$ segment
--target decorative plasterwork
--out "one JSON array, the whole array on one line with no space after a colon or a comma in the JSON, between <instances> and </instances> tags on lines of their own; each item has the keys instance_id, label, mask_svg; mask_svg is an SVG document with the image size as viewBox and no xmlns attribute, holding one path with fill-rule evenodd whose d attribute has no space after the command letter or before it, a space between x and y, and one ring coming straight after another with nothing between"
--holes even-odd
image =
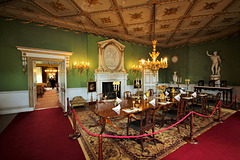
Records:
<instances>
[{"instance_id":1,"label":"decorative plasterwork","mask_svg":"<svg viewBox=\"0 0 240 160\"><path fill-rule=\"evenodd\" d=\"M61 29L65 31L72 31L76 33L84 32L101 36L109 37L139 44L151 47L153 22L153 3L157 1L156 8L156 35L159 39L157 46L165 48L177 46L223 38L235 35L240 32L240 0L151 0L43 0L20 0L8 1L0 1L0 18L11 20L17 20L23 23L32 23L38 26L47 26L53 29ZM218 32L210 32L212 33L203 39L203 35L206 35L206 30L209 30L217 28ZM185 40L179 40L180 35L178 33L188 32L184 35Z\"/></svg>"},{"instance_id":2,"label":"decorative plasterwork","mask_svg":"<svg viewBox=\"0 0 240 160\"><path fill-rule=\"evenodd\" d=\"M105 72L110 73L126 73L126 71L124 67L124 52L125 46L113 39L109 39L111 40L107 40L99 42L98 43L98 55L99 63L98 68L94 71L97 73L101 73Z\"/></svg>"},{"instance_id":3,"label":"decorative plasterwork","mask_svg":"<svg viewBox=\"0 0 240 160\"><path fill-rule=\"evenodd\" d=\"M68 70L69 66L69 57L74 53L70 52L62 51L51 50L35 48L26 47L16 46L17 49L21 51L22 55L22 57L26 57L41 58L53 59L66 60L66 67Z\"/></svg>"}]
</instances>

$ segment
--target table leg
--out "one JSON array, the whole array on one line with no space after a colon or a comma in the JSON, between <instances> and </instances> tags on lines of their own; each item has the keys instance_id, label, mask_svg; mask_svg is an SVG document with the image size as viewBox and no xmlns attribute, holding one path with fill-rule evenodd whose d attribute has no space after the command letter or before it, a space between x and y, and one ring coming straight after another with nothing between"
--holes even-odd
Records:
<instances>
[{"instance_id":1,"label":"table leg","mask_svg":"<svg viewBox=\"0 0 240 160\"><path fill-rule=\"evenodd\" d=\"M232 88L230 91L230 103L231 103L233 99L232 98Z\"/></svg>"},{"instance_id":2,"label":"table leg","mask_svg":"<svg viewBox=\"0 0 240 160\"><path fill-rule=\"evenodd\" d=\"M106 122L107 123L109 124L116 129L121 130L122 128L117 127L112 123L110 119L106 118L102 118L98 124L94 125L89 125L89 127L96 127L101 125L102 123L102 128L100 134L102 134L105 129Z\"/></svg>"},{"instance_id":3,"label":"table leg","mask_svg":"<svg viewBox=\"0 0 240 160\"><path fill-rule=\"evenodd\" d=\"M223 90L223 103L225 103L225 90Z\"/></svg>"},{"instance_id":4,"label":"table leg","mask_svg":"<svg viewBox=\"0 0 240 160\"><path fill-rule=\"evenodd\" d=\"M228 91L226 89L226 106L228 103ZM230 103L231 103L231 102L230 101Z\"/></svg>"},{"instance_id":5,"label":"table leg","mask_svg":"<svg viewBox=\"0 0 240 160\"><path fill-rule=\"evenodd\" d=\"M103 117L99 122L98 124L94 125L89 125L89 127L95 127L100 125L104 123L105 121Z\"/></svg>"}]
</instances>

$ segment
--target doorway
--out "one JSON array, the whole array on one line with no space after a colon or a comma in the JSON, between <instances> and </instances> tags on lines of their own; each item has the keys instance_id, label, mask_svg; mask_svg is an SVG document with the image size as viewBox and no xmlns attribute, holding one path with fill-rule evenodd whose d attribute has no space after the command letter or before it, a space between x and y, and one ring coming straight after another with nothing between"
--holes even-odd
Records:
<instances>
[{"instance_id":1,"label":"doorway","mask_svg":"<svg viewBox=\"0 0 240 160\"><path fill-rule=\"evenodd\" d=\"M59 102L59 95L58 97L59 92L58 85L59 87L58 76L58 72L59 62L55 60L56 61L40 61L38 60L34 63L36 63L36 76L37 94L37 98L35 108L35 110L46 109L53 108L57 108L61 106Z\"/></svg>"},{"instance_id":2,"label":"doorway","mask_svg":"<svg viewBox=\"0 0 240 160\"><path fill-rule=\"evenodd\" d=\"M28 79L29 99L29 107L35 109L35 107L37 103L37 61L38 63L47 62L45 61L54 63L53 62L58 65L58 77L57 75L58 81L58 98L60 105L66 113L67 109L67 94L66 96L67 90L67 81L66 76L67 70L69 67L69 57L74 53L70 52L51 50L41 49L35 48L23 47L17 46L17 49L21 51L22 55L22 60L27 59L27 62L23 61L23 65L27 63L28 70Z\"/></svg>"}]
</instances>

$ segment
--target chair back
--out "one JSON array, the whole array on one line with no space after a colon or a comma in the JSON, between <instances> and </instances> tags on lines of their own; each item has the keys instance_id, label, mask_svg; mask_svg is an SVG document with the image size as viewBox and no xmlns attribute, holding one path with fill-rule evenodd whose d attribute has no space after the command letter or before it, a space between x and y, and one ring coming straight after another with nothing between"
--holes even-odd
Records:
<instances>
[{"instance_id":1,"label":"chair back","mask_svg":"<svg viewBox=\"0 0 240 160\"><path fill-rule=\"evenodd\" d=\"M153 96L154 94L154 90L152 89L147 90L149 91L149 96Z\"/></svg>"},{"instance_id":2,"label":"chair back","mask_svg":"<svg viewBox=\"0 0 240 160\"><path fill-rule=\"evenodd\" d=\"M141 119L140 130L144 129L145 131L145 129L153 127L155 123L155 112L152 108L148 108L144 110L141 112Z\"/></svg>"},{"instance_id":3,"label":"chair back","mask_svg":"<svg viewBox=\"0 0 240 160\"><path fill-rule=\"evenodd\" d=\"M178 102L177 107L177 117L183 117L186 113L186 108L188 104L188 101L183 99L182 99Z\"/></svg>"},{"instance_id":4,"label":"chair back","mask_svg":"<svg viewBox=\"0 0 240 160\"><path fill-rule=\"evenodd\" d=\"M198 86L204 86L204 80L199 80L198 82Z\"/></svg>"},{"instance_id":5,"label":"chair back","mask_svg":"<svg viewBox=\"0 0 240 160\"><path fill-rule=\"evenodd\" d=\"M227 81L226 80L222 80L220 84L221 87L227 87Z\"/></svg>"},{"instance_id":6,"label":"chair back","mask_svg":"<svg viewBox=\"0 0 240 160\"><path fill-rule=\"evenodd\" d=\"M131 98L131 92L129 91L125 91L124 94L124 98Z\"/></svg>"},{"instance_id":7,"label":"chair back","mask_svg":"<svg viewBox=\"0 0 240 160\"><path fill-rule=\"evenodd\" d=\"M202 114L205 110L205 113L207 111L207 107L206 107L208 103L208 97L206 96L205 95L202 99Z\"/></svg>"},{"instance_id":8,"label":"chair back","mask_svg":"<svg viewBox=\"0 0 240 160\"><path fill-rule=\"evenodd\" d=\"M215 100L215 107L217 105L221 98L221 93L219 91L216 95Z\"/></svg>"},{"instance_id":9,"label":"chair back","mask_svg":"<svg viewBox=\"0 0 240 160\"><path fill-rule=\"evenodd\" d=\"M214 80L210 80L209 82L209 86L214 87L215 87L215 81Z\"/></svg>"}]
</instances>

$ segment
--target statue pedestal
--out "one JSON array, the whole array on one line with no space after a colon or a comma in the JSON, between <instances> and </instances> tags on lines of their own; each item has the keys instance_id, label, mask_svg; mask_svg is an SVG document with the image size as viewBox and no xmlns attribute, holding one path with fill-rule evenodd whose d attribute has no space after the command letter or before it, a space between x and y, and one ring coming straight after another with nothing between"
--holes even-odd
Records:
<instances>
[{"instance_id":1,"label":"statue pedestal","mask_svg":"<svg viewBox=\"0 0 240 160\"><path fill-rule=\"evenodd\" d=\"M210 78L210 80L214 80L215 82L215 87L220 87L221 81L221 76L219 75L211 75Z\"/></svg>"}]
</instances>

